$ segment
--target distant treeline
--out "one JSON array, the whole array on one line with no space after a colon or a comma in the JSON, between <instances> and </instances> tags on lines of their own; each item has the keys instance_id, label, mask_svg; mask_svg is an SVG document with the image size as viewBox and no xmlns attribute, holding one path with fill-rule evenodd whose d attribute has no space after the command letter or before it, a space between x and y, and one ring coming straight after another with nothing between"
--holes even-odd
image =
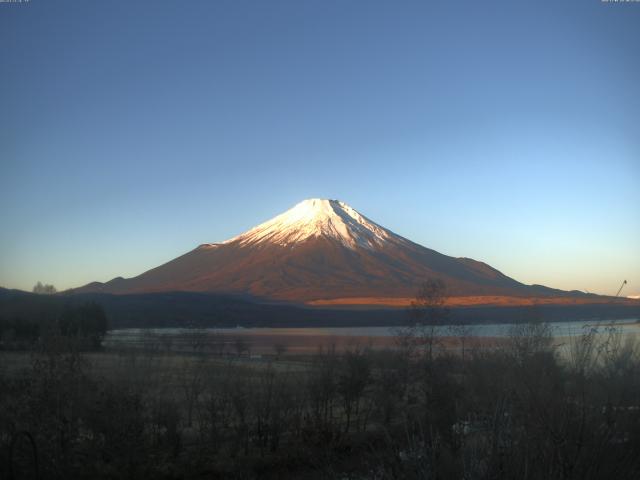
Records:
<instances>
[{"instance_id":1,"label":"distant treeline","mask_svg":"<svg viewBox=\"0 0 640 480\"><path fill-rule=\"evenodd\" d=\"M216 327L305 327L364 326L394 326L405 325L413 320L406 309L400 308L381 309L353 308L321 308L290 304L264 303L252 297L190 292L177 292L122 295L98 294L78 294L34 295L30 293L0 289L0 319L50 317L52 311L57 312L65 305L77 306L89 302L95 302L103 307L111 328ZM548 322L593 319L609 319L640 317L640 305L596 304L592 305L539 305L534 307L538 319ZM530 321L532 307L479 307L450 308L450 320L459 323L479 324L484 323L515 323Z\"/></svg>"},{"instance_id":2,"label":"distant treeline","mask_svg":"<svg viewBox=\"0 0 640 480\"><path fill-rule=\"evenodd\" d=\"M0 300L0 349L22 349L29 348L45 336L58 335L75 338L82 347L88 349L98 349L108 328L108 321L104 309L97 303L93 301L85 301L78 303L73 303L63 298L22 293L12 295L4 295Z\"/></svg>"},{"instance_id":3,"label":"distant treeline","mask_svg":"<svg viewBox=\"0 0 640 480\"><path fill-rule=\"evenodd\" d=\"M189 292L160 293L128 295L86 294L72 295L73 301L95 301L102 305L110 320L111 328L216 327L276 327L401 326L413 322L412 314L409 308L374 308L310 307L301 305L281 303L266 303L251 297ZM517 323L530 321L533 309L538 319L546 322L594 319L640 318L640 305L595 304L591 305L546 305L506 307L459 307L450 309L450 320L456 323L478 324L487 323Z\"/></svg>"}]
</instances>

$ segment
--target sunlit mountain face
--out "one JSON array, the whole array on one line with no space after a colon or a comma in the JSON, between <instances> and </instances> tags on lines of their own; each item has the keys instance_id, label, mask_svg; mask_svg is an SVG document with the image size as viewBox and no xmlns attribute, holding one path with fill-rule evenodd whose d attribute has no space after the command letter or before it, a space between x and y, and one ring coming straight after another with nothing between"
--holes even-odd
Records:
<instances>
[{"instance_id":1,"label":"sunlit mountain face","mask_svg":"<svg viewBox=\"0 0 640 480\"><path fill-rule=\"evenodd\" d=\"M116 294L179 291L245 294L265 299L312 303L376 303L375 299L405 299L413 297L420 283L428 278L440 278L446 285L448 295L459 297L481 296L526 297L551 297L566 296L570 293L539 286L524 285L486 264L469 258L454 258L417 244L379 225L345 203L337 200L311 199L301 202L285 212L235 237L221 243L206 243L169 262L130 279L117 278L105 283L94 282L75 291L82 292L103 292Z\"/></svg>"}]
</instances>

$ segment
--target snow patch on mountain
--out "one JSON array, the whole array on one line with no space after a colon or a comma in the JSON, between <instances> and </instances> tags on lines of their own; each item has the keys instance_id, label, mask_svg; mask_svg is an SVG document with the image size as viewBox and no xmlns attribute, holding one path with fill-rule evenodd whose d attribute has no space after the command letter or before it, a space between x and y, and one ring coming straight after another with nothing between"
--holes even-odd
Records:
<instances>
[{"instance_id":1,"label":"snow patch on mountain","mask_svg":"<svg viewBox=\"0 0 640 480\"><path fill-rule=\"evenodd\" d=\"M315 199L309 199L299 203L289 210L224 243L232 243L236 242L242 245L254 245L266 242L284 246L288 246L315 237L323 237L336 240L345 246L352 249L359 247L371 249L382 246L386 242L405 241L400 237L370 220L345 203L337 200Z\"/></svg>"}]
</instances>

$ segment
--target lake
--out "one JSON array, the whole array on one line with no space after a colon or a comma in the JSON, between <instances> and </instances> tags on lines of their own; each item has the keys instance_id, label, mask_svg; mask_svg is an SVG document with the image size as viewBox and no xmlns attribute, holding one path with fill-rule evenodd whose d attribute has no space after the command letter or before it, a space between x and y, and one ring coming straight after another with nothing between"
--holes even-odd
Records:
<instances>
[{"instance_id":1,"label":"lake","mask_svg":"<svg viewBox=\"0 0 640 480\"><path fill-rule=\"evenodd\" d=\"M307 353L315 351L319 347L327 347L334 345L340 349L354 344L366 345L376 348L388 348L394 346L398 332L398 327L330 327L326 328L215 328L197 329L175 328L153 329L121 329L109 331L103 342L104 347L116 349L141 348L147 349L181 351L209 351L221 354L246 349L246 353L259 354L274 353L276 346L289 353ZM637 336L640 332L640 319L630 318L609 322L598 320L555 322L549 324L554 337L559 338L577 336L594 329L601 334L613 326L619 334ZM466 335L478 344L486 344L488 339L507 339L515 324L494 324L469 325ZM442 337L455 337L459 334L448 325L435 327L435 335Z\"/></svg>"}]
</instances>

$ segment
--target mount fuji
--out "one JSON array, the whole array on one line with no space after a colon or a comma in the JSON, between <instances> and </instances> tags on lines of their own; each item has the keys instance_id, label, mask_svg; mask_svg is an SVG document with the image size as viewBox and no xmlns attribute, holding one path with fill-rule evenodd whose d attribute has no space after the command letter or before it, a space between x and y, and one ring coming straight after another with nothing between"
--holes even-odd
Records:
<instances>
[{"instance_id":1,"label":"mount fuji","mask_svg":"<svg viewBox=\"0 0 640 480\"><path fill-rule=\"evenodd\" d=\"M419 285L425 278L440 278L445 282L448 294L455 297L556 297L577 296L580 292L566 292L537 285L524 285L486 264L469 258L454 258L419 245L377 224L339 200L311 199L301 202L282 214L222 243L206 243L169 262L129 279L119 277L105 283L93 282L74 291L122 294L182 291L249 295L260 299L315 304L381 304L413 298Z\"/></svg>"}]
</instances>

